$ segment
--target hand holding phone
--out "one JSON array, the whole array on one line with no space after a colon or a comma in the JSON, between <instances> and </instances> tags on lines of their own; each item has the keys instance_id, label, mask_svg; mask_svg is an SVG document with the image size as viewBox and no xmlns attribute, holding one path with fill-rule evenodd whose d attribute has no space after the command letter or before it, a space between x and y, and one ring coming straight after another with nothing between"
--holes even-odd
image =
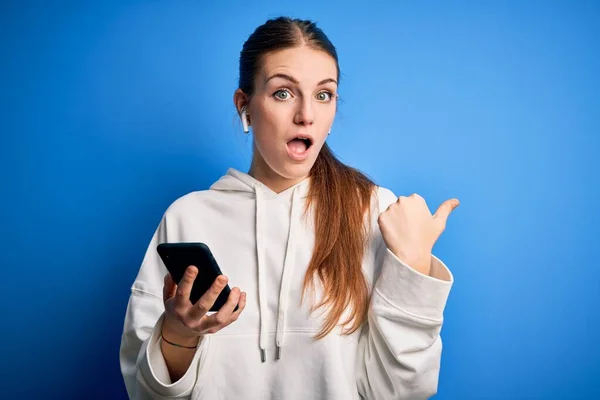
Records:
<instances>
[{"instance_id":1,"label":"hand holding phone","mask_svg":"<svg viewBox=\"0 0 600 400\"><path fill-rule=\"evenodd\" d=\"M190 293L199 270L194 266L190 266L186 270L178 286L173 280L169 273L165 275L163 291L163 296L165 308L165 318L163 324L163 334L170 335L166 337L179 341L196 338L205 334L215 333L237 320L246 305L246 294L236 287L232 289L225 304L215 313L211 315L206 315L213 305L227 283L227 276L221 275L214 281L209 290L204 293L196 303L190 303ZM233 311L237 304L237 311Z\"/></svg>"},{"instance_id":2,"label":"hand holding phone","mask_svg":"<svg viewBox=\"0 0 600 400\"><path fill-rule=\"evenodd\" d=\"M160 243L156 249L169 272L165 277L163 292L163 296L165 307L165 318L163 326L163 332L167 331L169 335L184 339L192 339L207 333L214 333L234 322L239 316L246 304L246 295L236 287L231 290L227 284L228 280L222 273L219 266L207 245L203 243ZM214 315L205 315L210 311L217 311Z\"/></svg>"},{"instance_id":3,"label":"hand holding phone","mask_svg":"<svg viewBox=\"0 0 600 400\"><path fill-rule=\"evenodd\" d=\"M179 283L183 276L186 269L192 265L199 269L190 293L190 301L195 304L199 299L211 286L218 276L222 274L220 267L210 249L205 243L195 242L178 242L174 243L162 243L157 246L157 251L175 283ZM226 285L208 311L218 311L226 301L230 293L230 287Z\"/></svg>"}]
</instances>

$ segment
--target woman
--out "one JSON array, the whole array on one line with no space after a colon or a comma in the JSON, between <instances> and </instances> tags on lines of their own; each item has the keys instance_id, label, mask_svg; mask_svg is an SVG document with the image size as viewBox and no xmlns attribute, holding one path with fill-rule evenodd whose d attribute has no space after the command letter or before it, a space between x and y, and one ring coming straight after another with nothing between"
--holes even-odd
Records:
<instances>
[{"instance_id":1,"label":"woman","mask_svg":"<svg viewBox=\"0 0 600 400\"><path fill-rule=\"evenodd\" d=\"M459 204L456 199L446 201L433 216L421 196L396 197L391 191L377 186L361 173L337 161L325 142L335 118L339 72L336 50L320 29L311 22L279 17L260 26L245 43L240 58L240 82L233 99L246 133L253 127L254 152L249 174L231 169L208 190L193 192L178 199L167 209L150 244L133 287L127 310L120 354L122 371L130 398L253 399L376 399L427 398L436 393L442 346L440 336L444 308L452 283L452 274L431 252L451 211ZM156 246L164 242L204 242L209 246L226 276L220 276L195 305L188 300L197 269L191 265L178 287L171 279L157 253ZM228 281L233 288L226 304L216 313L206 313Z\"/></svg>"}]
</instances>

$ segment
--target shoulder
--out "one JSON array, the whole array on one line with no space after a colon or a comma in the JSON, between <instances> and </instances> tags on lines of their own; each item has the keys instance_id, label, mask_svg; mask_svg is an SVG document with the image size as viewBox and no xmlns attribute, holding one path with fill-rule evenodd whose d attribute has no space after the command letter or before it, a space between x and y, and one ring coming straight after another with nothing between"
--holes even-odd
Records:
<instances>
[{"instance_id":1,"label":"shoulder","mask_svg":"<svg viewBox=\"0 0 600 400\"><path fill-rule=\"evenodd\" d=\"M202 206L214 196L214 191L208 190L200 190L187 193L177 198L169 204L165 212L165 217L174 218L185 216L189 216L189 214L199 210Z\"/></svg>"},{"instance_id":2,"label":"shoulder","mask_svg":"<svg viewBox=\"0 0 600 400\"><path fill-rule=\"evenodd\" d=\"M376 186L374 190L373 197L373 207L377 215L384 211L392 204L397 201L397 197L393 191L385 187L380 186Z\"/></svg>"}]
</instances>

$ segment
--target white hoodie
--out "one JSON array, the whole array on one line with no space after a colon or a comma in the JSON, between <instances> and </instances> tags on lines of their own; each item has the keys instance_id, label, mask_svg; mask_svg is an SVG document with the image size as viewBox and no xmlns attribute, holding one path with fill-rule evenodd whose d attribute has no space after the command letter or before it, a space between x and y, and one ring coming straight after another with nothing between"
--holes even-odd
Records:
<instances>
[{"instance_id":1,"label":"white hoodie","mask_svg":"<svg viewBox=\"0 0 600 400\"><path fill-rule=\"evenodd\" d=\"M433 256L431 276L424 275L404 264L384 244L376 217L398 199L390 190L378 187L373 197L369 245L363 260L363 271L368 280L371 296L367 322L352 335L341 335L339 327L319 341L313 338L320 331L325 316L322 309L309 313L312 297L307 295L301 305L302 284L314 247L314 214L309 212L305 220L301 216L310 184L310 178L278 194L247 174L229 168L228 173L207 190L190 193L178 199L167 209L150 243L133 286L126 313L120 353L121 370L131 399L155 399L180 398L198 400L281 400L422 399L432 396L437 390L442 344L440 336L444 309L453 279L451 273L441 261ZM160 335L164 309L162 296L163 278L167 272L155 248L161 242L204 242L209 246L232 287L237 286L247 293L247 305L237 321L217 333L204 336L185 375L178 382L171 382L160 347ZM322 294L320 281L316 280L318 297Z\"/></svg>"}]
</instances>

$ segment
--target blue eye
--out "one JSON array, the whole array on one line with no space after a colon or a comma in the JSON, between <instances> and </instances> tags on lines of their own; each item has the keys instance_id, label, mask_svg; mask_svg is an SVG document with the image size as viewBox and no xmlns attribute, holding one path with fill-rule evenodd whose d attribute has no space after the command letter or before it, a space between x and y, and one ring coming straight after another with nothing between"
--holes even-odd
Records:
<instances>
[{"instance_id":1,"label":"blue eye","mask_svg":"<svg viewBox=\"0 0 600 400\"><path fill-rule=\"evenodd\" d=\"M323 101L325 102L330 101L332 97L332 93L328 92L329 91L325 91L317 94L317 98L319 101Z\"/></svg>"},{"instance_id":2,"label":"blue eye","mask_svg":"<svg viewBox=\"0 0 600 400\"><path fill-rule=\"evenodd\" d=\"M286 89L283 89L276 91L274 94L275 97L280 100L286 100L288 99L290 94L289 91L285 90Z\"/></svg>"}]
</instances>

